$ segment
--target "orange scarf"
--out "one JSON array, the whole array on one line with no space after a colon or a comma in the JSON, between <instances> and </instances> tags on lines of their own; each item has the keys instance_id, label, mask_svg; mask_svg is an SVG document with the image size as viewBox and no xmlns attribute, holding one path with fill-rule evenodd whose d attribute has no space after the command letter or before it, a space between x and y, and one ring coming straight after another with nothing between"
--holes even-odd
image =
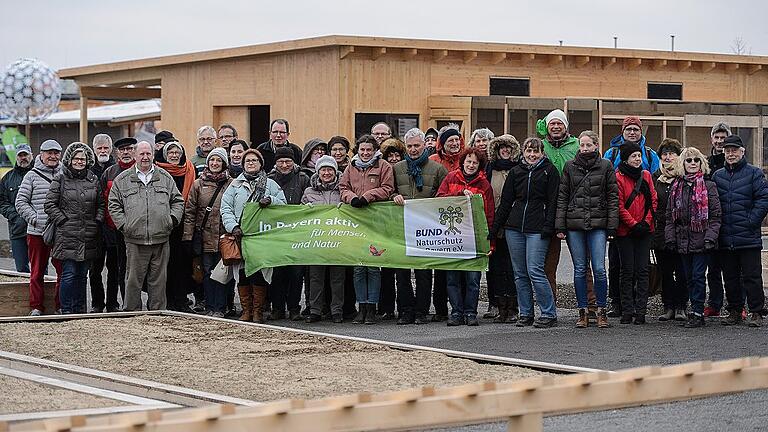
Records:
<instances>
[{"instance_id":1,"label":"orange scarf","mask_svg":"<svg viewBox=\"0 0 768 432\"><path fill-rule=\"evenodd\" d=\"M196 177L196 171L194 166L188 158L184 165L178 165L165 162L156 162L157 166L166 170L171 176L176 177L184 176L184 181L183 188L181 192L184 200L186 201Z\"/></svg>"}]
</instances>

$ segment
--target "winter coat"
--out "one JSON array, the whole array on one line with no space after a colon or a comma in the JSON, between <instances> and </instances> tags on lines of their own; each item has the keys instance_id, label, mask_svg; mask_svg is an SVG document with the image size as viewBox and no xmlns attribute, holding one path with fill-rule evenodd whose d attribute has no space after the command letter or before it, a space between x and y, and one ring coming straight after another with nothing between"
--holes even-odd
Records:
<instances>
[{"instance_id":1,"label":"winter coat","mask_svg":"<svg viewBox=\"0 0 768 432\"><path fill-rule=\"evenodd\" d=\"M617 232L617 236L628 236L631 230L639 221L643 219L643 214L646 214L644 219L648 224L652 233L654 229L654 216L657 206L657 196L651 175L647 170L643 170L641 175L643 179L648 185L650 189L652 202L650 210L646 213L645 208L645 197L642 192L638 193L628 209L625 208L625 204L635 187L636 181L617 170L616 177L618 188L618 207L620 223Z\"/></svg>"},{"instance_id":2,"label":"winter coat","mask_svg":"<svg viewBox=\"0 0 768 432\"><path fill-rule=\"evenodd\" d=\"M549 137L546 137L542 140L544 144L544 153L550 161L557 169L560 175L562 175L565 163L570 160L573 159L579 150L579 140L575 137L569 135L566 139L557 146L550 142Z\"/></svg>"},{"instance_id":3,"label":"winter coat","mask_svg":"<svg viewBox=\"0 0 768 432\"><path fill-rule=\"evenodd\" d=\"M363 171L357 168L351 163L346 168L340 180L340 189L342 202L349 204L353 198L361 196L369 202L382 201L388 200L394 192L394 178L392 166L386 161L379 159L371 166Z\"/></svg>"},{"instance_id":4,"label":"winter coat","mask_svg":"<svg viewBox=\"0 0 768 432\"><path fill-rule=\"evenodd\" d=\"M494 222L495 205L493 199L493 191L490 184L485 176L485 172L479 171L477 175L468 183L461 168L449 173L441 184L437 193L437 197L462 196L465 189L470 191L474 194L478 194L482 195L485 214L488 227L492 227Z\"/></svg>"},{"instance_id":5,"label":"winter coat","mask_svg":"<svg viewBox=\"0 0 768 432\"><path fill-rule=\"evenodd\" d=\"M497 210L501 203L501 196L503 191L503 187L511 169L498 169L498 161L500 160L499 151L502 144L511 147L511 153L510 161L513 161L512 168L519 163L520 153L520 144L509 135L502 135L491 140L489 144L488 153L488 165L486 171L486 175L490 183L494 193L494 202Z\"/></svg>"},{"instance_id":6,"label":"winter coat","mask_svg":"<svg viewBox=\"0 0 768 432\"><path fill-rule=\"evenodd\" d=\"M86 177L82 179L75 178L66 166L56 175L48 192L44 208L50 219L56 225L55 238L51 253L52 257L61 260L85 261L95 259L101 243L100 234L100 225L104 219L104 211L105 205L101 191L99 180L92 172L88 170Z\"/></svg>"},{"instance_id":7,"label":"winter coat","mask_svg":"<svg viewBox=\"0 0 768 432\"><path fill-rule=\"evenodd\" d=\"M206 167L207 163L207 155L203 154L201 149L198 145L195 150L195 154L190 157L190 162L194 165L197 175Z\"/></svg>"},{"instance_id":8,"label":"winter coat","mask_svg":"<svg viewBox=\"0 0 768 432\"><path fill-rule=\"evenodd\" d=\"M222 196L233 179L227 178L218 183L198 177L193 184L186 202L184 212L184 223L182 241L191 241L196 228L200 228L202 235L202 252L211 253L218 252L219 237L223 232L220 213ZM223 187L219 190L216 198L207 212L207 208L214 194L223 182ZM208 213L206 225L202 226L206 213Z\"/></svg>"},{"instance_id":9,"label":"winter coat","mask_svg":"<svg viewBox=\"0 0 768 432\"><path fill-rule=\"evenodd\" d=\"M663 250L666 248L665 231L667 216L666 215L669 197L671 190L672 183L665 183L658 180L659 175L658 173L653 176L655 180L654 184L657 195L657 209L654 221L656 228L653 234L652 248L659 250Z\"/></svg>"},{"instance_id":10,"label":"winter coat","mask_svg":"<svg viewBox=\"0 0 768 432\"><path fill-rule=\"evenodd\" d=\"M559 188L555 226L556 230L561 231L574 230L585 231L600 229L615 231L619 226L618 207L618 189L615 172L610 162L598 156L594 164L587 169L578 165L572 159L565 164Z\"/></svg>"},{"instance_id":11,"label":"winter coat","mask_svg":"<svg viewBox=\"0 0 768 432\"><path fill-rule=\"evenodd\" d=\"M321 205L332 205L337 204L341 201L339 188L331 190L317 190L310 186L311 187L306 188L302 197L301 202L303 204L307 204L309 203Z\"/></svg>"},{"instance_id":12,"label":"winter coat","mask_svg":"<svg viewBox=\"0 0 768 432\"><path fill-rule=\"evenodd\" d=\"M438 190L448 173L445 167L438 162L428 159L422 167L423 186L421 191L417 190L414 178L408 174L408 168L407 161L404 160L397 163L393 166L394 180L397 194L401 195L406 199L431 198L435 196Z\"/></svg>"},{"instance_id":13,"label":"winter coat","mask_svg":"<svg viewBox=\"0 0 768 432\"><path fill-rule=\"evenodd\" d=\"M28 172L24 177L19 188L15 203L18 214L27 222L27 234L42 236L44 230L47 222L48 216L44 209L47 194L52 181L56 174L61 173L61 163L54 168L47 167L42 161L39 155L34 159L34 169ZM48 180L44 179L39 173L34 170L41 172Z\"/></svg>"},{"instance_id":14,"label":"winter coat","mask_svg":"<svg viewBox=\"0 0 768 432\"><path fill-rule=\"evenodd\" d=\"M294 165L292 173L287 174L283 174L274 169L268 174L268 178L274 180L280 187L284 194L287 204L300 204L304 192L310 184L310 178L298 165Z\"/></svg>"},{"instance_id":15,"label":"winter coat","mask_svg":"<svg viewBox=\"0 0 768 432\"><path fill-rule=\"evenodd\" d=\"M102 164L97 162L90 168L91 172L99 179L100 179L103 173L110 167L116 163L115 159L111 154L108 161Z\"/></svg>"},{"instance_id":16,"label":"winter coat","mask_svg":"<svg viewBox=\"0 0 768 432\"><path fill-rule=\"evenodd\" d=\"M653 174L659 169L660 165L659 155L654 151L650 147L646 146L646 137L642 136L639 144L641 148L642 162L642 168L647 171ZM604 158L610 160L613 164L615 169L617 169L621 160L620 161L619 149L624 143L623 135L618 135L611 140L610 147L604 154Z\"/></svg>"},{"instance_id":17,"label":"winter coat","mask_svg":"<svg viewBox=\"0 0 768 432\"><path fill-rule=\"evenodd\" d=\"M245 205L252 194L250 184L245 178L244 174L242 174L232 181L223 194L221 201L221 218L226 232L231 233L234 228L240 225L240 221ZM283 192L279 185L273 180L268 178L266 184L265 196L271 197L271 205L283 205L287 203Z\"/></svg>"},{"instance_id":18,"label":"winter coat","mask_svg":"<svg viewBox=\"0 0 768 432\"><path fill-rule=\"evenodd\" d=\"M255 147L261 154L264 159L264 165L261 169L268 173L272 171L275 165L276 160L275 157L275 145L269 140ZM295 144L286 141L286 145L290 147L293 152L293 159L295 164L300 165L302 157L302 149Z\"/></svg>"},{"instance_id":19,"label":"winter coat","mask_svg":"<svg viewBox=\"0 0 768 432\"><path fill-rule=\"evenodd\" d=\"M722 222L718 246L722 249L739 249L762 248L761 231L761 224L768 211L768 183L762 171L758 167L748 164L744 158L732 166L727 165L713 174L713 180L717 186L722 212Z\"/></svg>"},{"instance_id":20,"label":"winter coat","mask_svg":"<svg viewBox=\"0 0 768 432\"><path fill-rule=\"evenodd\" d=\"M114 180L109 194L108 207L111 216L117 229L123 233L125 242L143 245L152 245L166 243L174 227L183 221L184 201L171 175L161 167L155 167L151 178L146 186L137 176L137 166L121 172Z\"/></svg>"},{"instance_id":21,"label":"winter coat","mask_svg":"<svg viewBox=\"0 0 768 432\"><path fill-rule=\"evenodd\" d=\"M712 153L708 158L708 162L710 170L710 174L704 176L706 180L711 180L715 172L721 168L725 167L725 157L724 153L716 154Z\"/></svg>"},{"instance_id":22,"label":"winter coat","mask_svg":"<svg viewBox=\"0 0 768 432\"><path fill-rule=\"evenodd\" d=\"M703 253L715 248L717 244L721 223L721 209L716 184L711 181L705 181L708 199L708 218L705 231L699 232L691 231L690 222L690 214L692 190L692 185L681 178L677 178L673 184L679 181L685 182L682 191L682 202L684 203L679 220L673 220L673 213L674 203L668 202L665 211L665 217L666 223L663 230L667 248L681 254ZM658 231L662 231L661 224Z\"/></svg>"},{"instance_id":23,"label":"winter coat","mask_svg":"<svg viewBox=\"0 0 768 432\"><path fill-rule=\"evenodd\" d=\"M109 201L109 196L114 180L119 174L128 169L133 168L134 164L131 164L129 167L125 168L119 162L104 170L100 179L101 187L104 196L104 200L107 204ZM116 228L109 212L108 203L105 213L105 225L114 231Z\"/></svg>"},{"instance_id":24,"label":"winter coat","mask_svg":"<svg viewBox=\"0 0 768 432\"><path fill-rule=\"evenodd\" d=\"M25 238L27 231L27 222L18 214L15 204L17 195L22 181L25 174L29 172L31 168L23 168L16 165L13 169L7 172L0 181L0 212L8 221L9 240Z\"/></svg>"},{"instance_id":25,"label":"winter coat","mask_svg":"<svg viewBox=\"0 0 768 432\"><path fill-rule=\"evenodd\" d=\"M511 169L503 188L501 203L495 215L492 233L498 233L502 227L525 233L541 233L543 237L550 237L554 232L554 221L556 213L560 176L555 166L545 157L532 168L523 163L519 164Z\"/></svg>"}]
</instances>

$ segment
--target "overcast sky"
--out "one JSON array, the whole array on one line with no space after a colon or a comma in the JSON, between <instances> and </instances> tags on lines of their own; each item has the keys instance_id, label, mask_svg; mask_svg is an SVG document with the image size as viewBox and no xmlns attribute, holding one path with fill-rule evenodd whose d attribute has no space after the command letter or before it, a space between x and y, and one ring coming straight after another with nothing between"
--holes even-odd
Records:
<instances>
[{"instance_id":1,"label":"overcast sky","mask_svg":"<svg viewBox=\"0 0 768 432\"><path fill-rule=\"evenodd\" d=\"M200 0L81 0L65 2L58 0L4 0L17 5L0 25L0 68L20 57L36 57L55 68L62 68L332 34L544 44L555 45L562 39L564 45L612 47L615 34L620 48L670 49L670 34L674 34L676 51L731 53L735 38L741 38L753 55L768 55L768 3L763 0L696 1L692 0L651 0L643 2L609 0L573 1L551 0L532 2L501 0L386 0L377 2L344 0L281 0L268 2L241 0L204 1Z\"/></svg>"}]
</instances>

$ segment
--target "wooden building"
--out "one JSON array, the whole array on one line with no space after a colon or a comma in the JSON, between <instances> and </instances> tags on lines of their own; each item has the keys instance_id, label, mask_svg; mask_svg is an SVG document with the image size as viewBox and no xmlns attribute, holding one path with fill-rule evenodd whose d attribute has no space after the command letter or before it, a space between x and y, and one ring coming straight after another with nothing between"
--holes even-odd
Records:
<instances>
[{"instance_id":1,"label":"wooden building","mask_svg":"<svg viewBox=\"0 0 768 432\"><path fill-rule=\"evenodd\" d=\"M768 116L768 57L642 50L422 40L343 36L313 38L60 70L61 77L74 79L80 87L82 105L89 99L162 98L162 127L174 132L190 150L195 147L195 131L202 125L232 123L245 140L257 143L267 140L269 119L284 118L290 121L291 140L300 145L315 136L327 139L333 135L359 136L378 120L388 121L399 135L415 124L422 128L459 122L466 137L476 127L489 127L497 134L508 132L520 138L534 134L535 121L556 107L567 111L574 134L589 128L599 132L605 146L616 133L624 115L640 115L650 144L655 147L664 136L674 137L707 151L709 147L709 129L716 121L727 121L749 145L748 159L762 163ZM87 135L87 122L81 125L81 135Z\"/></svg>"}]
</instances>

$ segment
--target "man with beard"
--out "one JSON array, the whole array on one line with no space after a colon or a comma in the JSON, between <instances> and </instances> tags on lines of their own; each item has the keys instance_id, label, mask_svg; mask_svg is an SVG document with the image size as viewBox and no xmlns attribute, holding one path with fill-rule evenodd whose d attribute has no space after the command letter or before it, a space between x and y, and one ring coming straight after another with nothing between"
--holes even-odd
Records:
<instances>
[{"instance_id":1,"label":"man with beard","mask_svg":"<svg viewBox=\"0 0 768 432\"><path fill-rule=\"evenodd\" d=\"M211 150L215 147L217 136L215 129L211 126L205 125L198 130L197 135L198 146L196 148L195 154L189 158L196 170L196 174L199 174L205 168L207 157ZM166 143L171 141L169 138ZM179 140L173 139L174 142Z\"/></svg>"},{"instance_id":2,"label":"man with beard","mask_svg":"<svg viewBox=\"0 0 768 432\"><path fill-rule=\"evenodd\" d=\"M26 144L22 144L16 147L16 163L14 168L5 174L0 182L0 212L8 221L9 238L11 243L11 250L15 263L16 271L26 273L30 271L29 264L28 249L26 241L27 223L18 213L15 206L15 202L19 187L25 174L32 168L33 155L30 146Z\"/></svg>"},{"instance_id":3,"label":"man with beard","mask_svg":"<svg viewBox=\"0 0 768 432\"><path fill-rule=\"evenodd\" d=\"M111 252L115 258L114 262L107 259L106 263L108 274L106 312L114 312L119 311L118 299L109 296L110 288L109 275L115 274L121 297L124 301L125 295L126 251L123 234L117 230L107 207L105 213L105 224L103 225L102 236L107 255ZM107 168L103 173L100 180L105 201L107 201L114 179L121 173L135 164L134 154L137 141L135 138L125 137L114 142L117 154L117 163Z\"/></svg>"},{"instance_id":4,"label":"man with beard","mask_svg":"<svg viewBox=\"0 0 768 432\"><path fill-rule=\"evenodd\" d=\"M91 292L91 312L102 312L108 304L110 309L117 310L118 306L117 300L118 286L117 255L115 247L107 247L106 239L104 234L107 229L102 222L100 246L96 256L91 262L89 272ZM96 159L95 164L91 167L91 171L99 180L105 170L115 164L115 160L113 156L113 145L111 137L106 134L98 134L93 138L92 146ZM102 274L106 258L108 271L107 278L107 292L105 296Z\"/></svg>"},{"instance_id":5,"label":"man with beard","mask_svg":"<svg viewBox=\"0 0 768 432\"><path fill-rule=\"evenodd\" d=\"M302 283L305 267L297 265L286 266L276 267L273 274L273 282L269 287L268 295L272 304L272 310L271 319L285 319L285 310L287 305L290 320L302 320L299 303L301 295ZM291 148L285 146L277 148L275 155L275 168L268 174L268 178L274 180L283 190L287 204L300 204L304 192L310 185L310 177L294 162Z\"/></svg>"}]
</instances>

